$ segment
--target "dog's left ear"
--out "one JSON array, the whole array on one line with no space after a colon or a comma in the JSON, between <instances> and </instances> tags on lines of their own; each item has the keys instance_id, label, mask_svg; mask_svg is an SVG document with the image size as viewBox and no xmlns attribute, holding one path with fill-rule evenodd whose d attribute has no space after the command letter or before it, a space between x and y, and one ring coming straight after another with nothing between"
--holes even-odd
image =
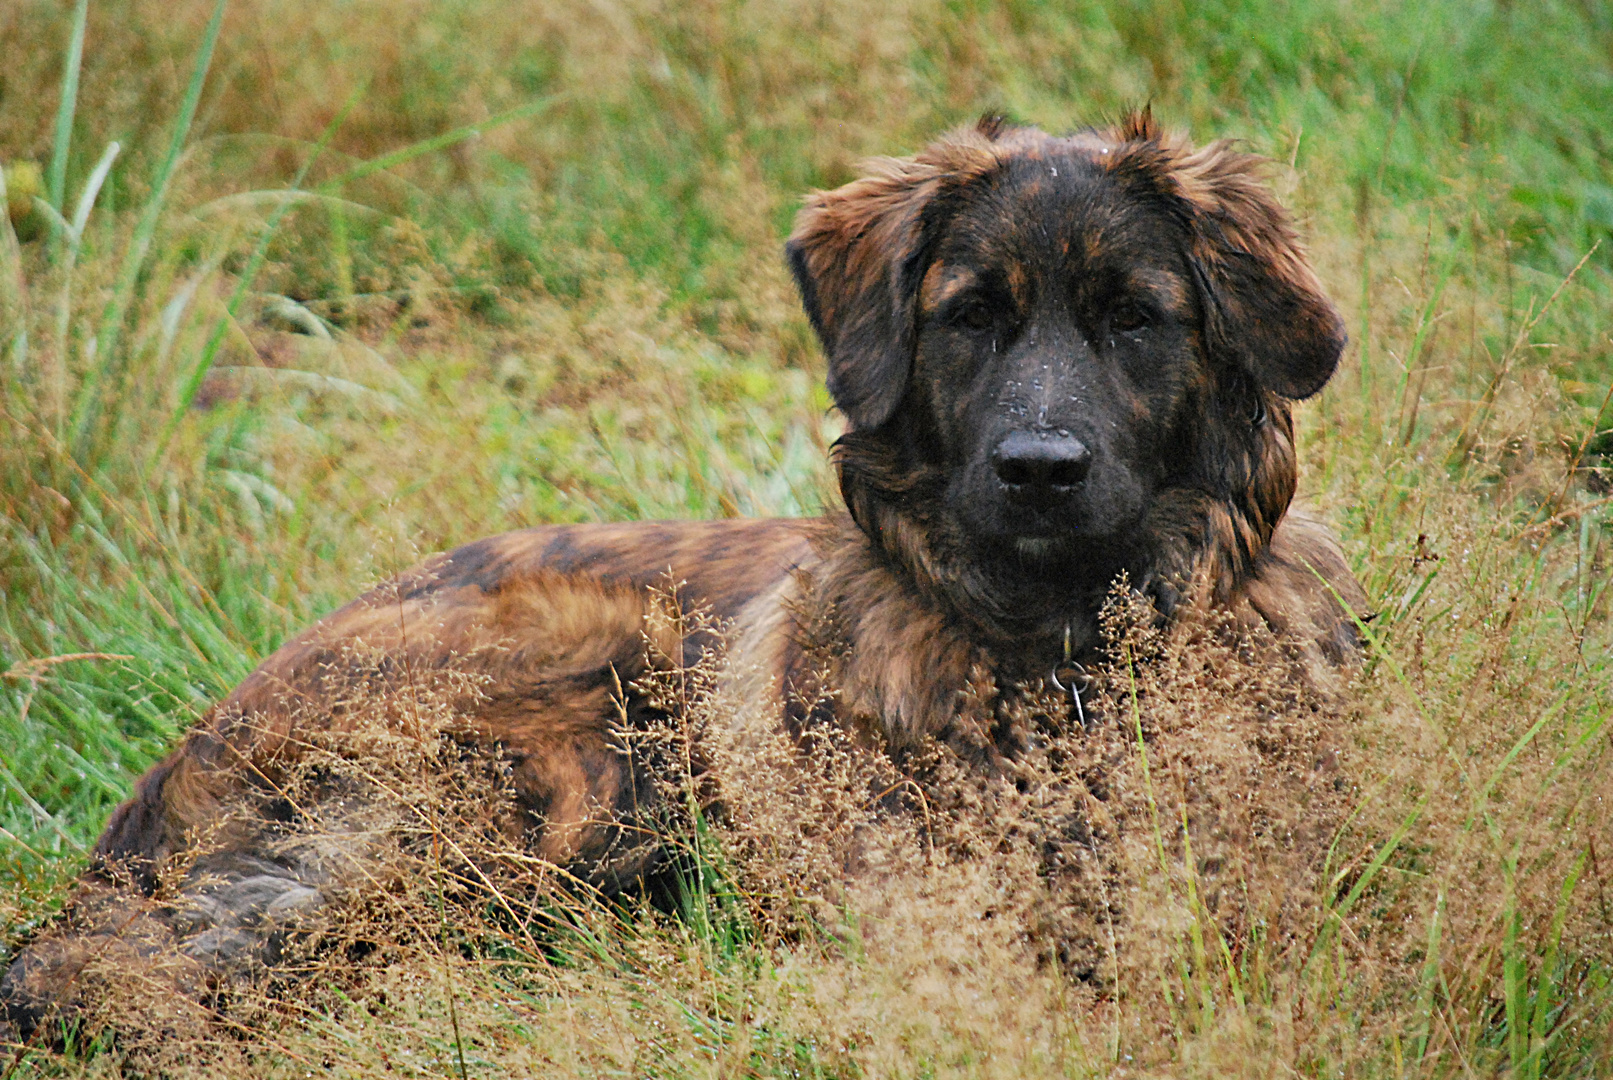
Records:
<instances>
[{"instance_id":1,"label":"dog's left ear","mask_svg":"<svg viewBox=\"0 0 1613 1080\"><path fill-rule=\"evenodd\" d=\"M906 391L915 348L918 291L928 258L926 235L934 236L945 196L994 166L998 160L992 146L997 130L984 124L952 133L912 158L874 161L870 174L836 189L809 194L785 250L807 314L828 358L828 390L854 430L872 430L892 418Z\"/></svg>"},{"instance_id":2,"label":"dog's left ear","mask_svg":"<svg viewBox=\"0 0 1613 1080\"><path fill-rule=\"evenodd\" d=\"M1130 166L1148 174L1157 187L1180 198L1192 237L1188 254L1201 294L1210 349L1241 363L1260 384L1285 397L1298 400L1317 393L1337 369L1347 338L1343 319L1325 295L1287 215L1263 179L1268 162L1218 141L1196 150L1169 142L1146 112L1128 120L1117 130L1117 169Z\"/></svg>"},{"instance_id":3,"label":"dog's left ear","mask_svg":"<svg viewBox=\"0 0 1613 1080\"><path fill-rule=\"evenodd\" d=\"M1259 174L1263 160L1213 144L1179 162L1175 170L1184 195L1193 207L1195 238L1190 257L1203 294L1211 348L1239 358L1258 382L1288 399L1304 399L1320 391L1338 367L1347 339L1343 319L1324 293L1286 214Z\"/></svg>"}]
</instances>

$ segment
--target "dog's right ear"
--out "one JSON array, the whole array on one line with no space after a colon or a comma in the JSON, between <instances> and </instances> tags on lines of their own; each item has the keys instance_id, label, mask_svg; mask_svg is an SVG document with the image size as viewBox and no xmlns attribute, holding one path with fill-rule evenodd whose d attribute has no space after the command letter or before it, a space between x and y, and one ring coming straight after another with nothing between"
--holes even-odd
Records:
<instances>
[{"instance_id":1,"label":"dog's right ear","mask_svg":"<svg viewBox=\"0 0 1613 1080\"><path fill-rule=\"evenodd\" d=\"M905 393L914 356L918 292L929 258L927 239L934 236L945 194L984 173L998 162L991 144L996 133L984 124L953 133L911 159L882 159L873 163L870 174L836 189L809 194L785 250L806 312L828 358L828 390L854 430L871 430L891 419Z\"/></svg>"}]
</instances>

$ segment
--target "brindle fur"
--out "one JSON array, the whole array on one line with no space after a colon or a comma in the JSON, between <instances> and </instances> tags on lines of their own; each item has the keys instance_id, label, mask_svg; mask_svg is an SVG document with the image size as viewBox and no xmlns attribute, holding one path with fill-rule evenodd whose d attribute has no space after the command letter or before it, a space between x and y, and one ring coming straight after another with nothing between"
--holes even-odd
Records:
<instances>
[{"instance_id":1,"label":"brindle fur","mask_svg":"<svg viewBox=\"0 0 1613 1080\"><path fill-rule=\"evenodd\" d=\"M1325 529L1289 510L1297 479L1290 401L1316 393L1337 367L1345 336L1256 160L1219 142L1199 149L1162 133L1146 111L1114 127L1061 138L991 120L950 134L912 158L877 162L862 180L809 196L786 250L808 314L827 354L830 392L850 424L834 455L847 511L827 518L541 527L497 536L439 555L327 617L283 646L210 713L112 816L75 904L85 915L44 936L18 958L1 988L12 1022L25 1032L71 980L86 951L131 935L117 899L154 888L154 869L184 850L232 805L270 791L308 727L341 728L330 701L356 646L414 671L453 666L486 680L465 730L507 754L531 850L613 890L654 871L654 849L635 859L609 858L620 825L654 795L617 750L619 724L641 722L649 707L630 688L646 666L645 630L655 588L679 581L678 598L733 621L733 690L756 698L750 711L786 722L825 671L835 693L817 703L892 752L956 734L961 693L984 680L1006 695L1039 682L1068 649L1081 661L1098 649L1097 610L1122 571L1169 620L1190 604L1227 610L1247 630L1273 633L1323 689L1356 651L1349 608L1365 599ZM244 841L208 852L189 880L208 880L212 917L168 930L201 967L274 958L263 913L317 895L317 880ZM1009 438L1078 441L1091 452L1085 478L1032 496L992 474L992 456Z\"/></svg>"}]
</instances>

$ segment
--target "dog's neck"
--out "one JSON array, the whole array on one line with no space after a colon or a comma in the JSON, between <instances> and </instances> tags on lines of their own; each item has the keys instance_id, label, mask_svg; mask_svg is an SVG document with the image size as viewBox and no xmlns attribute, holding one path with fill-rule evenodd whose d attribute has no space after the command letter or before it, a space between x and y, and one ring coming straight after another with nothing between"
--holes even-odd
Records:
<instances>
[{"instance_id":1,"label":"dog's neck","mask_svg":"<svg viewBox=\"0 0 1613 1080\"><path fill-rule=\"evenodd\" d=\"M901 561L845 514L826 517L819 545L821 560L797 576L789 605L795 626L793 637L800 651L792 664L799 697L801 686L822 678L835 715L852 726L873 729L892 747L913 746L927 736L940 736L960 718L961 701L994 699L1001 693L1048 685L1063 664L1095 661L1099 643L1095 612L1048 622L1032 632L983 623L961 613L950 570L923 550L906 549L913 563ZM891 522L891 531L905 529L901 522ZM910 542L922 529L905 534Z\"/></svg>"}]
</instances>

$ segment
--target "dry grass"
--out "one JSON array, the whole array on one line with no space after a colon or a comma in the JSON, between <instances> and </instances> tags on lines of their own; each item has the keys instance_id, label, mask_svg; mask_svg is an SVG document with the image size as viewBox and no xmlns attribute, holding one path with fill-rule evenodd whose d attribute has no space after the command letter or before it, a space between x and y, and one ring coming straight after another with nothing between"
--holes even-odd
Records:
<instances>
[{"instance_id":1,"label":"dry grass","mask_svg":"<svg viewBox=\"0 0 1613 1080\"><path fill-rule=\"evenodd\" d=\"M1428 713L1429 689L1404 686L1386 647L1350 712L1297 690L1287 662L1209 623L1162 635L1122 591L1108 618L1112 657L1085 725L1054 695L1019 716L1029 750L1004 770L984 769L937 745L898 766L837 730L808 731L803 745L756 725L722 693L720 650L689 669L665 666L642 688L680 719L623 734L624 746L656 771L667 809L659 830L680 871L672 908L613 904L524 851L498 757L463 747L475 682L444 672L425 682L380 664L339 696L342 721L291 750L258 805L244 806L169 871L152 909L190 904L217 845L238 846L244 833L326 903L287 909L272 972L248 958L221 975L202 970L155 921L118 911L118 939L102 942L78 982L81 1035L113 1031L116 1060L137 1072L269 1075L318 1065L356 1074L536 1070L548 1075L918 1075L935 1070L985 1076L1268 1075L1273 1065L1343 1061L1369 1073L1444 1063L1488 1070L1506 1060L1507 1046L1486 1044L1500 1017L1520 1008L1546 1063L1605 1055L1608 1002L1596 981L1611 959L1601 881L1590 855L1610 839L1595 796L1610 783L1604 757L1577 748L1585 733L1560 719L1585 703L1535 701L1528 732L1482 723L1455 740ZM677 621L645 632L660 648L694 628ZM1515 690L1503 701L1508 717L1532 705Z\"/></svg>"}]
</instances>

